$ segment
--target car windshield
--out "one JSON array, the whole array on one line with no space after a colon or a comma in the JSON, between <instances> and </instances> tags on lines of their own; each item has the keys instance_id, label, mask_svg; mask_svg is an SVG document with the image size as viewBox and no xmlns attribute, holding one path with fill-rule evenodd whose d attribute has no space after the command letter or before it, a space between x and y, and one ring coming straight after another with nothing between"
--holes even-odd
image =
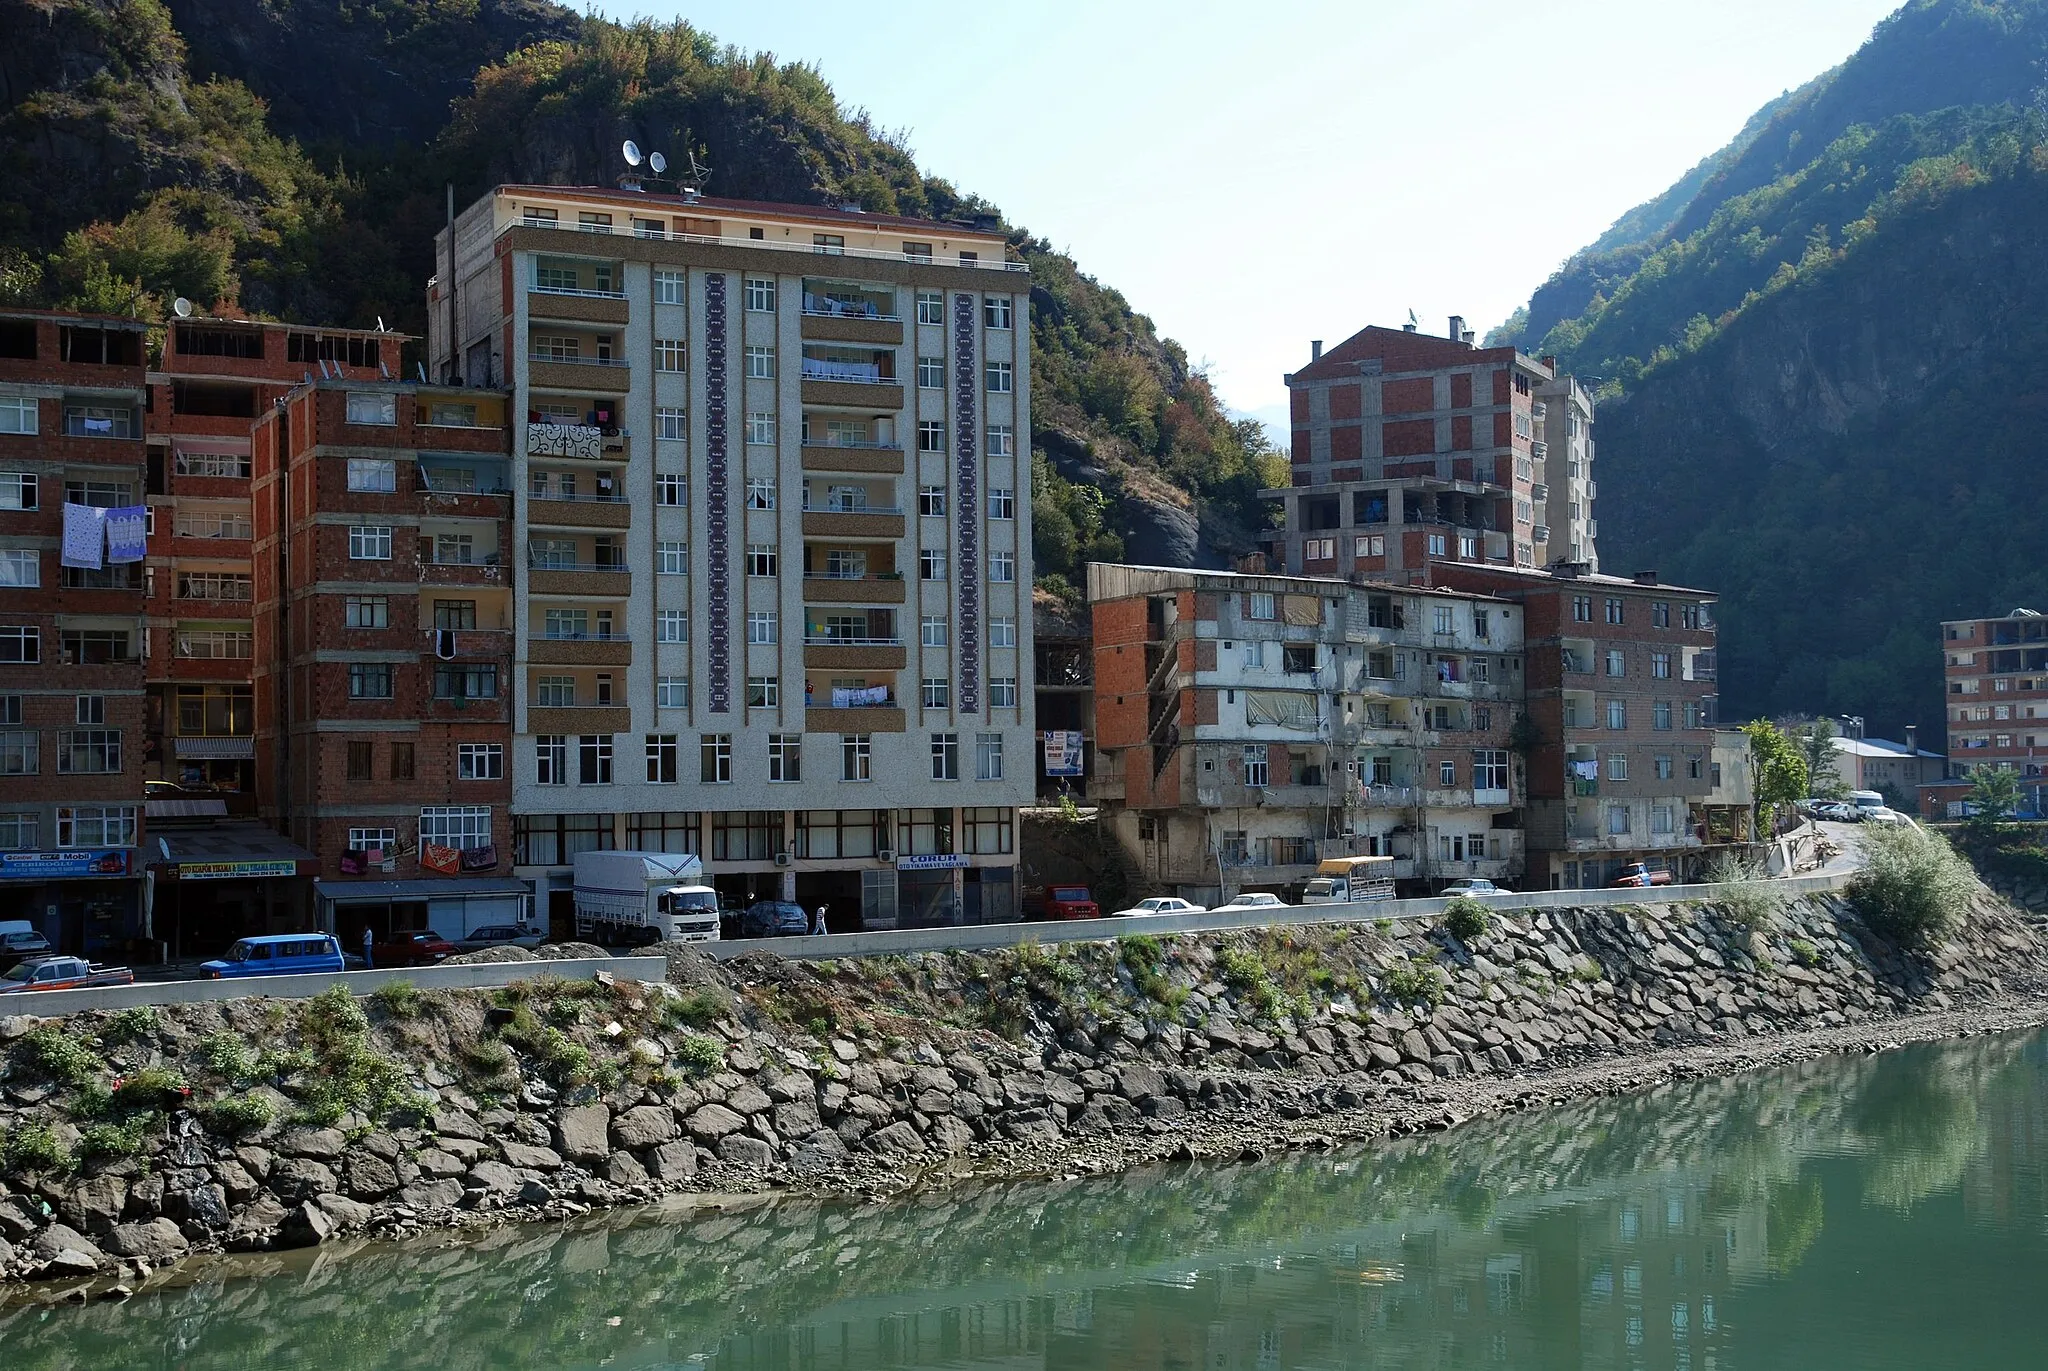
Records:
<instances>
[{"instance_id":1,"label":"car windshield","mask_svg":"<svg viewBox=\"0 0 2048 1371\"><path fill-rule=\"evenodd\" d=\"M1089 897L1088 890L1084 887L1060 887L1054 889L1052 898L1063 901L1087 901Z\"/></svg>"},{"instance_id":2,"label":"car windshield","mask_svg":"<svg viewBox=\"0 0 2048 1371\"><path fill-rule=\"evenodd\" d=\"M226 955L225 960L236 962L244 962L250 960L254 950L252 945L246 942L237 942Z\"/></svg>"},{"instance_id":3,"label":"car windshield","mask_svg":"<svg viewBox=\"0 0 2048 1371\"><path fill-rule=\"evenodd\" d=\"M24 963L16 966L6 973L3 979L13 981L26 982L33 973L34 968L32 964Z\"/></svg>"}]
</instances>

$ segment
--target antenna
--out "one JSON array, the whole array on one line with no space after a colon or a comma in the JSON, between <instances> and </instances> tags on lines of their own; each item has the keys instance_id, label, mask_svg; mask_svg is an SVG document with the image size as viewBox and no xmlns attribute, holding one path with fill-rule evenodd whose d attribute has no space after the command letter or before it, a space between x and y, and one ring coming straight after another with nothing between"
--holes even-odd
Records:
<instances>
[{"instance_id":1,"label":"antenna","mask_svg":"<svg viewBox=\"0 0 2048 1371\"><path fill-rule=\"evenodd\" d=\"M178 318L189 318L193 310L192 302L187 298L181 295L173 301L173 311Z\"/></svg>"},{"instance_id":2,"label":"antenna","mask_svg":"<svg viewBox=\"0 0 2048 1371\"><path fill-rule=\"evenodd\" d=\"M626 163L632 167L638 167L642 161L642 154L636 142L630 138L622 143L621 153Z\"/></svg>"},{"instance_id":3,"label":"antenna","mask_svg":"<svg viewBox=\"0 0 2048 1371\"><path fill-rule=\"evenodd\" d=\"M711 173L711 167L698 163L694 149L686 149L687 172L678 177L680 187L686 198L695 199L701 192Z\"/></svg>"},{"instance_id":4,"label":"antenna","mask_svg":"<svg viewBox=\"0 0 2048 1371\"><path fill-rule=\"evenodd\" d=\"M657 177L664 174L667 168L667 160L661 152L657 151L650 154L648 160L649 166Z\"/></svg>"},{"instance_id":5,"label":"antenna","mask_svg":"<svg viewBox=\"0 0 2048 1371\"><path fill-rule=\"evenodd\" d=\"M376 328L379 333L387 332L386 327L381 315L377 315Z\"/></svg>"}]
</instances>

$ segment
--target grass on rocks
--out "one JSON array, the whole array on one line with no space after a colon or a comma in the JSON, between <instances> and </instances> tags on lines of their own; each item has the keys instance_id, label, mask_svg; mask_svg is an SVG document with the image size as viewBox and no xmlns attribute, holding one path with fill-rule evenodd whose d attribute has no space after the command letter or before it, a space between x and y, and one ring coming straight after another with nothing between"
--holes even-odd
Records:
<instances>
[{"instance_id":1,"label":"grass on rocks","mask_svg":"<svg viewBox=\"0 0 2048 1371\"><path fill-rule=\"evenodd\" d=\"M1733 853L1723 853L1711 861L1704 874L1706 881L1715 887L1710 904L1733 922L1752 931L1768 928L1787 910L1791 898L1781 883L1773 880L1760 860Z\"/></svg>"}]
</instances>

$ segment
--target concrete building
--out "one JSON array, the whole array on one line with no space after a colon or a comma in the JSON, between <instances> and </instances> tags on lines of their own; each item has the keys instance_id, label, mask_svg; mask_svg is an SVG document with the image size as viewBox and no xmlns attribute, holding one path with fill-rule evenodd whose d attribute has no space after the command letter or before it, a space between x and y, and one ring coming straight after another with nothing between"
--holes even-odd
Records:
<instances>
[{"instance_id":1,"label":"concrete building","mask_svg":"<svg viewBox=\"0 0 2048 1371\"><path fill-rule=\"evenodd\" d=\"M1630 861L1647 860L1689 875L1707 853L1717 704L1712 593L1662 583L1653 571L1623 578L1590 572L1575 564L1559 564L1554 573L1443 563L1430 569L1438 584L1510 600L1524 608L1528 659L1526 708L1536 733L1530 753L1526 826L1530 885L1558 888L1605 886Z\"/></svg>"},{"instance_id":2,"label":"concrete building","mask_svg":"<svg viewBox=\"0 0 2048 1371\"><path fill-rule=\"evenodd\" d=\"M1429 567L1447 562L1533 568L1566 558L1597 568L1592 481L1591 400L1548 359L1531 359L1510 348L1475 348L1462 319L1452 317L1449 338L1370 326L1325 353L1317 342L1309 366L1288 376L1292 423L1291 486L1263 493L1285 507L1285 527L1274 548L1282 568L1289 573L1427 583Z\"/></svg>"},{"instance_id":3,"label":"concrete building","mask_svg":"<svg viewBox=\"0 0 2048 1371\"><path fill-rule=\"evenodd\" d=\"M1916 726L1907 726L1905 742L1874 738L1837 737L1835 741L1834 766L1841 781L1847 789L1880 791L1887 797L1887 803L1908 814L1916 811L1921 786L1944 780L1948 775L1947 757L1918 747Z\"/></svg>"},{"instance_id":4,"label":"concrete building","mask_svg":"<svg viewBox=\"0 0 2048 1371\"><path fill-rule=\"evenodd\" d=\"M1949 756L1955 777L1965 779L1981 766L2001 767L2019 773L2024 807L2036 815L2048 812L2048 667L2048 616L2020 607L2001 617L1944 621L1942 631Z\"/></svg>"},{"instance_id":5,"label":"concrete building","mask_svg":"<svg viewBox=\"0 0 2048 1371\"><path fill-rule=\"evenodd\" d=\"M96 524L81 541L98 568L61 565L70 505L128 509L143 505L146 328L139 321L62 313L0 310L0 920L28 919L64 951L95 957L131 956L149 935L149 908L142 868L145 704L144 590L141 562L107 562L108 544Z\"/></svg>"},{"instance_id":6,"label":"concrete building","mask_svg":"<svg viewBox=\"0 0 2048 1371\"><path fill-rule=\"evenodd\" d=\"M1080 775L1055 774L1049 757L1037 768L1036 786L1039 800L1086 794L1096 748L1093 678L1094 655L1087 611L1070 612L1049 594L1034 594L1034 666L1031 676L1037 728L1041 736L1057 732L1081 734Z\"/></svg>"},{"instance_id":7,"label":"concrete building","mask_svg":"<svg viewBox=\"0 0 2048 1371\"><path fill-rule=\"evenodd\" d=\"M363 927L463 926L454 905L480 902L512 922L527 906L511 873L510 769L513 596L508 398L500 391L325 378L297 386L258 420L253 431L256 763L266 818L316 857L322 922L354 942Z\"/></svg>"},{"instance_id":8,"label":"concrete building","mask_svg":"<svg viewBox=\"0 0 2048 1371\"><path fill-rule=\"evenodd\" d=\"M1337 580L1095 564L1088 569L1095 656L1097 774L1091 787L1120 841L1155 888L1208 904L1249 889L1280 891L1311 876L1320 860L1339 855L1393 855L1398 880L1422 890L1463 875L1512 880L1523 870L1522 764L1510 747L1524 669L1521 607L1489 596L1419 588L1359 585Z\"/></svg>"},{"instance_id":9,"label":"concrete building","mask_svg":"<svg viewBox=\"0 0 2048 1371\"><path fill-rule=\"evenodd\" d=\"M431 374L512 390L513 547L526 566L511 593L514 853L518 871L566 908L573 853L598 846L701 852L712 879L734 900L777 896L828 907L834 929L1007 919L1015 915L1015 809L1032 795L1029 419L1028 278L995 229L850 211L587 188L501 186L466 209L437 239L437 274L429 292Z\"/></svg>"}]
</instances>

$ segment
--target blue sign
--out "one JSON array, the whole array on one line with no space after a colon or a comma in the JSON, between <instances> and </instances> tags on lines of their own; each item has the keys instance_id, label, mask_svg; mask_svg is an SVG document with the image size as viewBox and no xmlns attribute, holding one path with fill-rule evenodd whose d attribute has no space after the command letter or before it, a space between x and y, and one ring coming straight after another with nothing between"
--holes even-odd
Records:
<instances>
[{"instance_id":1,"label":"blue sign","mask_svg":"<svg viewBox=\"0 0 2048 1371\"><path fill-rule=\"evenodd\" d=\"M121 849L107 850L56 852L0 852L0 879L25 880L43 880L84 877L118 877L129 875L129 852Z\"/></svg>"}]
</instances>

